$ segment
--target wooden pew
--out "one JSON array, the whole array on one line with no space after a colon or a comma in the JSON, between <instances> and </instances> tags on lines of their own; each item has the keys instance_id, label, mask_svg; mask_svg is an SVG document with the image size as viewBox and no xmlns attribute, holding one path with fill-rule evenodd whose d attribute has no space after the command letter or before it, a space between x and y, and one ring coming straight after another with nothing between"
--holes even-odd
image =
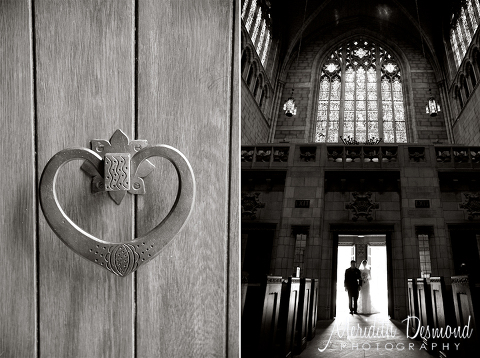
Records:
<instances>
[{"instance_id":1,"label":"wooden pew","mask_svg":"<svg viewBox=\"0 0 480 358\"><path fill-rule=\"evenodd\" d=\"M475 284L471 280L468 275L461 275L459 276L452 276L452 292L457 326L461 327L462 329L469 324L469 330L473 330L472 336L468 339L462 339L460 346L461 353L466 354L476 352L478 353L478 340L479 336L476 330L476 319L475 312L478 315L479 306L477 301L478 297L478 292L475 288Z\"/></svg>"},{"instance_id":2,"label":"wooden pew","mask_svg":"<svg viewBox=\"0 0 480 358\"><path fill-rule=\"evenodd\" d=\"M319 279L312 279L312 285L310 299L310 308L308 322L308 330L307 339L310 340L314 337L316 332L317 316L318 301L319 285Z\"/></svg>"},{"instance_id":3,"label":"wooden pew","mask_svg":"<svg viewBox=\"0 0 480 358\"><path fill-rule=\"evenodd\" d=\"M244 312L242 319L242 354L246 357L274 357L276 349L276 335L280 305L282 285L282 276L267 276L265 280L259 284L249 284L246 297Z\"/></svg>"},{"instance_id":4,"label":"wooden pew","mask_svg":"<svg viewBox=\"0 0 480 358\"><path fill-rule=\"evenodd\" d=\"M433 327L436 329L441 329L445 330L446 326L455 327L455 318L453 305L453 301L451 295L451 287L448 293L443 277L431 277L430 282L432 309ZM438 338L432 341L437 344L436 350L439 354L440 357L445 357L449 356L449 350L453 345L454 341L443 338ZM444 346L450 348L444 350Z\"/></svg>"},{"instance_id":5,"label":"wooden pew","mask_svg":"<svg viewBox=\"0 0 480 358\"><path fill-rule=\"evenodd\" d=\"M432 305L431 300L430 287L426 279L427 278L416 278L416 285L418 304L418 316L417 316L420 320L420 325L426 328L427 326L432 327L433 323L432 312ZM427 338L423 338L423 343L429 346L430 342Z\"/></svg>"},{"instance_id":6,"label":"wooden pew","mask_svg":"<svg viewBox=\"0 0 480 358\"><path fill-rule=\"evenodd\" d=\"M300 286L299 305L298 312L296 329L295 346L295 353L299 354L305 349L307 344L308 322L309 311L310 307L311 283L311 279L307 278L301 278L300 282Z\"/></svg>"},{"instance_id":7,"label":"wooden pew","mask_svg":"<svg viewBox=\"0 0 480 358\"><path fill-rule=\"evenodd\" d=\"M408 310L409 308L408 315L411 317L417 317L419 316L418 311L418 299L416 289L417 291L416 284L416 280L414 279L410 279L409 277L408 282ZM415 319L412 319L409 326L411 335L415 334L415 333L417 329L417 323Z\"/></svg>"},{"instance_id":8,"label":"wooden pew","mask_svg":"<svg viewBox=\"0 0 480 358\"><path fill-rule=\"evenodd\" d=\"M300 278L294 278L290 277L287 282L282 283L282 292L280 308L280 313L277 334L278 357L285 358L293 357L293 352L297 319L300 285Z\"/></svg>"}]
</instances>

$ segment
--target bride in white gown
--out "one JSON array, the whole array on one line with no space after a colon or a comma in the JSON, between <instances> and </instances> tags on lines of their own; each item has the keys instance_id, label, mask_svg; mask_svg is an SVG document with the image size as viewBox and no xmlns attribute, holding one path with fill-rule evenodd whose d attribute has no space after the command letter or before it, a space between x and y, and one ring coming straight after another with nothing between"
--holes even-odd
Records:
<instances>
[{"instance_id":1,"label":"bride in white gown","mask_svg":"<svg viewBox=\"0 0 480 358\"><path fill-rule=\"evenodd\" d=\"M374 308L372 304L371 289L371 268L368 264L367 260L363 260L360 269L362 280L362 284L358 300L358 313L367 314L377 313L378 311Z\"/></svg>"}]
</instances>

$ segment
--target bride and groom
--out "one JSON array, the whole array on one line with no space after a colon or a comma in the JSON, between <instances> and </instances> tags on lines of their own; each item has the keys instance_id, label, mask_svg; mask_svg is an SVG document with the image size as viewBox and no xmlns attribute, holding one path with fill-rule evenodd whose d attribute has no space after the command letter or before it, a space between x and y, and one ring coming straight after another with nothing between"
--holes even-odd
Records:
<instances>
[{"instance_id":1,"label":"bride and groom","mask_svg":"<svg viewBox=\"0 0 480 358\"><path fill-rule=\"evenodd\" d=\"M350 314L355 314L360 313L367 314L376 313L372 306L370 288L371 270L370 266L367 266L367 260L362 260L362 265L360 269L356 268L356 260L351 260L351 267L346 270L344 283L345 289L348 293Z\"/></svg>"}]
</instances>

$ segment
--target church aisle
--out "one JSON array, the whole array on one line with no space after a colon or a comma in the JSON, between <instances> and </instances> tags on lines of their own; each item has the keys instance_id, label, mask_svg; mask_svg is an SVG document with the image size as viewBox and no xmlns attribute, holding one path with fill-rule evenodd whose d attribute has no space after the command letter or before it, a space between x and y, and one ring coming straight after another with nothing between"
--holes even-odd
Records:
<instances>
[{"instance_id":1,"label":"church aisle","mask_svg":"<svg viewBox=\"0 0 480 358\"><path fill-rule=\"evenodd\" d=\"M313 340L309 341L307 347L298 357L303 358L338 358L342 357L363 358L372 357L425 358L433 357L422 346L420 341L406 337L406 325L398 321L388 320L388 317L382 314L362 315L347 315L338 316L336 320L318 321L316 335ZM353 327L355 332L347 339L346 326L351 334Z\"/></svg>"}]
</instances>

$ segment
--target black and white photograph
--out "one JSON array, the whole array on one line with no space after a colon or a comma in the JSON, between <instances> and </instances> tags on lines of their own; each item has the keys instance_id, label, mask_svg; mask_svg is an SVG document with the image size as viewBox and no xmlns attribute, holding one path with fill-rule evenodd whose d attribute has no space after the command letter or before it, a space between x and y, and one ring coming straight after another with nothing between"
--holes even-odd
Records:
<instances>
[{"instance_id":1,"label":"black and white photograph","mask_svg":"<svg viewBox=\"0 0 480 358\"><path fill-rule=\"evenodd\" d=\"M30 358L239 357L239 351L239 93L239 2L219 0L0 0L0 52L1 182L0 267L0 358Z\"/></svg>"},{"instance_id":2,"label":"black and white photograph","mask_svg":"<svg viewBox=\"0 0 480 358\"><path fill-rule=\"evenodd\" d=\"M480 312L480 0L0 0L0 122L1 126L0 287L0 358L292 358L388 357L401 358L462 358L478 356L480 337L476 324Z\"/></svg>"},{"instance_id":3,"label":"black and white photograph","mask_svg":"<svg viewBox=\"0 0 480 358\"><path fill-rule=\"evenodd\" d=\"M459 357L476 356L479 345L476 318L480 313L480 258L480 94L478 87L480 76L479 0L390 0L302 0L294 1L244 0L241 13L241 357Z\"/></svg>"}]
</instances>

